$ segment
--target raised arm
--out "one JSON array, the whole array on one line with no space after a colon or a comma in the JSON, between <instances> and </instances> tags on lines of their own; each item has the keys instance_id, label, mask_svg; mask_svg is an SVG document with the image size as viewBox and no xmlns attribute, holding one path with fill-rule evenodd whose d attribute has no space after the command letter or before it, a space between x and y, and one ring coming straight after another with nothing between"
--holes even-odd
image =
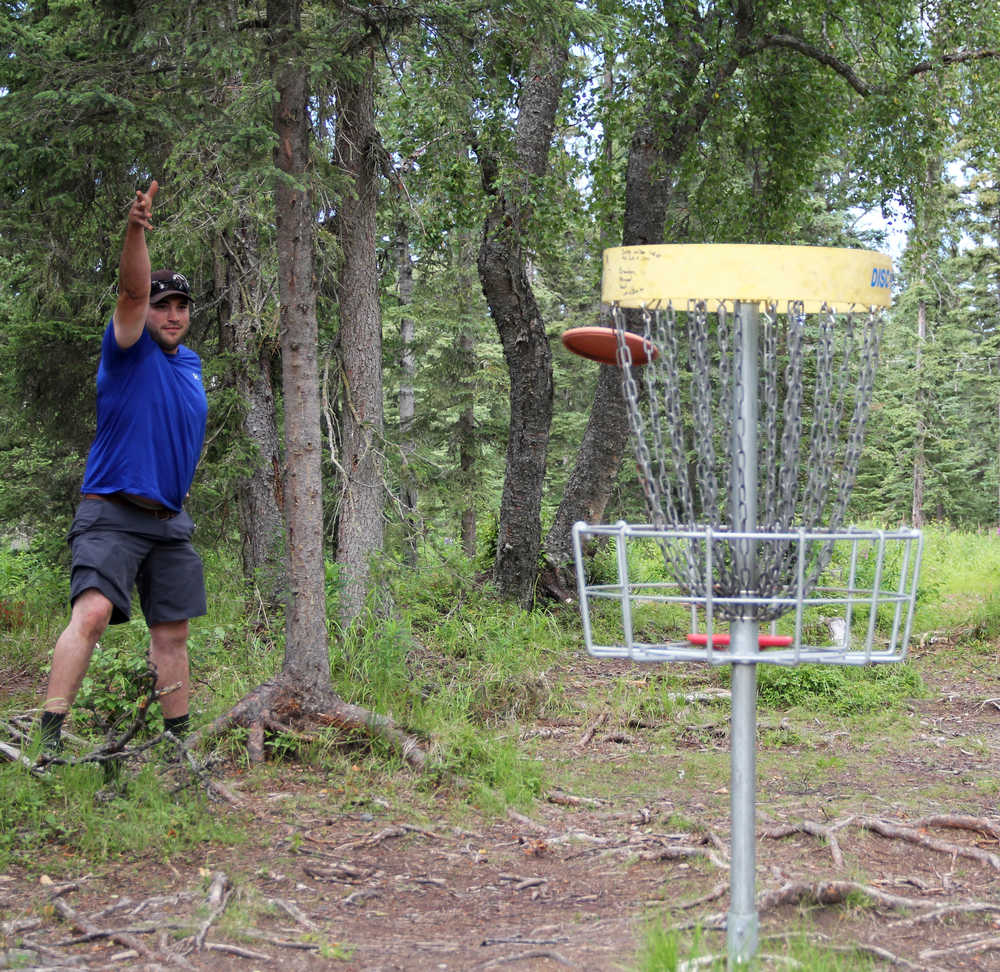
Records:
<instances>
[{"instance_id":1,"label":"raised arm","mask_svg":"<svg viewBox=\"0 0 1000 972\"><path fill-rule=\"evenodd\" d=\"M149 303L151 267L144 231L152 229L151 219L153 200L158 190L158 183L154 179L146 192L137 191L135 200L130 207L119 268L119 295L113 319L115 339L120 348L128 348L139 340L144 327Z\"/></svg>"}]
</instances>

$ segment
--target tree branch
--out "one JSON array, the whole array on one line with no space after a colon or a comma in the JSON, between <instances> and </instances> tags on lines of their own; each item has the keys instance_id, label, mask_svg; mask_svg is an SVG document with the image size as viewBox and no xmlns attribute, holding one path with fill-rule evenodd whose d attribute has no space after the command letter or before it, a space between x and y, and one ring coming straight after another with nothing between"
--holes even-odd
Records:
<instances>
[{"instance_id":1,"label":"tree branch","mask_svg":"<svg viewBox=\"0 0 1000 972\"><path fill-rule=\"evenodd\" d=\"M754 47L758 50L779 47L793 50L830 68L845 79L852 88L865 98L880 91L860 78L849 64L829 52L817 47L800 37L787 33L768 35L760 39Z\"/></svg>"},{"instance_id":2,"label":"tree branch","mask_svg":"<svg viewBox=\"0 0 1000 972\"><path fill-rule=\"evenodd\" d=\"M934 59L926 59L906 69L896 82L876 84L866 81L844 60L795 34L784 32L764 36L752 46L754 50L759 51L770 48L785 48L796 52L830 68L839 75L862 97L885 94L898 87L902 81L940 68L957 64L985 60L1000 59L1000 48L984 48L966 51L947 52Z\"/></svg>"}]
</instances>

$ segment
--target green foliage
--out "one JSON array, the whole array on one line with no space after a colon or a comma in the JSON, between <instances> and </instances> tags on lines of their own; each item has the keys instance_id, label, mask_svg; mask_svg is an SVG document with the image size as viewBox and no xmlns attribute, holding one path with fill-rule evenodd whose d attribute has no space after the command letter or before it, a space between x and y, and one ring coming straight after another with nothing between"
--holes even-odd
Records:
<instances>
[{"instance_id":1,"label":"green foliage","mask_svg":"<svg viewBox=\"0 0 1000 972\"><path fill-rule=\"evenodd\" d=\"M924 696L926 691L918 672L909 664L877 665L862 667L808 664L792 667L773 665L758 665L758 697L760 704L777 709L799 708L841 715L856 715L893 709L905 700Z\"/></svg>"},{"instance_id":2,"label":"green foliage","mask_svg":"<svg viewBox=\"0 0 1000 972\"><path fill-rule=\"evenodd\" d=\"M991 591L973 616L972 625L977 637L994 642L1000 640L1000 592Z\"/></svg>"},{"instance_id":3,"label":"green foliage","mask_svg":"<svg viewBox=\"0 0 1000 972\"><path fill-rule=\"evenodd\" d=\"M246 839L229 819L211 812L205 796L192 788L173 795L166 790L152 763L130 778L127 791L104 799L94 799L105 781L98 766L57 767L41 779L30 774L18 763L0 765L0 868L37 866L37 854L56 845L97 863L119 857L154 858L163 862L204 842L231 844Z\"/></svg>"},{"instance_id":4,"label":"green foliage","mask_svg":"<svg viewBox=\"0 0 1000 972\"><path fill-rule=\"evenodd\" d=\"M76 708L90 712L94 728L102 732L123 724L134 717L141 701L147 697L152 682L148 660L148 635L142 622L137 620L126 626L127 632L116 632L96 648L76 701Z\"/></svg>"},{"instance_id":5,"label":"green foliage","mask_svg":"<svg viewBox=\"0 0 1000 972\"><path fill-rule=\"evenodd\" d=\"M650 922L645 935L636 967L639 972L676 972L681 958L681 944L679 932L666 930L662 924ZM689 959L697 957L701 950L693 945L688 955Z\"/></svg>"},{"instance_id":6,"label":"green foliage","mask_svg":"<svg viewBox=\"0 0 1000 972\"><path fill-rule=\"evenodd\" d=\"M392 598L401 608L398 618L386 619L372 615L354 627L344 641L335 645L330 658L335 689L344 699L390 715L398 722L433 739L432 773L456 772L473 783L477 802L490 803L500 799L523 804L541 789L540 770L504 735L510 722L530 717L548 705L552 690L544 671L573 638L544 612L515 612L470 582L468 563L454 559L392 579Z\"/></svg>"}]
</instances>

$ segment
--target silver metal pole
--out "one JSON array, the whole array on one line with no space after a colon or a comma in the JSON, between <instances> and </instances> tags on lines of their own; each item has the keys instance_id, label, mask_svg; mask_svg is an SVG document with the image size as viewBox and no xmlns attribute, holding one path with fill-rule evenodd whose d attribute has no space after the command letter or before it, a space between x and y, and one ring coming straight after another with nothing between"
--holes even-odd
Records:
<instances>
[{"instance_id":1,"label":"silver metal pole","mask_svg":"<svg viewBox=\"0 0 1000 972\"><path fill-rule=\"evenodd\" d=\"M727 918L728 965L730 969L748 962L757 952L759 924L755 896L756 841L755 830L756 732L756 657L759 653L758 623L755 617L733 620L730 626L733 661L731 673L731 819L730 908ZM739 360L735 364L733 446L735 470L732 482L731 515L734 532L756 532L757 524L758 445L757 441L758 393L759 306L755 303L737 302L735 310L742 338ZM734 565L738 576L744 579L749 593L756 591L756 542L752 539L734 541Z\"/></svg>"}]
</instances>

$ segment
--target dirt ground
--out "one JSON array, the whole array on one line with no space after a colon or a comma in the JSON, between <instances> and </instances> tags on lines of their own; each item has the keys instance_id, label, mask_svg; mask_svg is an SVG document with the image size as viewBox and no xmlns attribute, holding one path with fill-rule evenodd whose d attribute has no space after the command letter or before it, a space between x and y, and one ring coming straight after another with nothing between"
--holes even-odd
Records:
<instances>
[{"instance_id":1,"label":"dirt ground","mask_svg":"<svg viewBox=\"0 0 1000 972\"><path fill-rule=\"evenodd\" d=\"M634 968L651 919L664 927L703 927L703 951L724 955L729 830L728 705L724 700L678 705L669 734L637 717L615 720L592 708L589 720L521 722L521 744L543 764L551 787L530 812L495 818L455 810L456 794L440 794L440 816L375 797L353 808L327 794L326 785L286 764L278 776L241 778L232 766L224 777L243 805L214 804L250 829L255 838L236 847L209 848L166 863L130 861L47 883L35 874L0 874L1 968L286 970L614 970ZM949 665L957 649L948 643L924 647L916 657L932 697L911 703L897 735L884 729L863 734L827 717L791 723L773 715L759 722L757 883L761 923L760 968L789 968L769 955L783 951L790 936L804 935L819 947L866 950L879 968L1000 970L1000 812L995 784L1000 757L1000 691L995 657L973 667ZM581 655L554 676L568 696L627 690L629 682L658 677L656 671Z\"/></svg>"}]
</instances>

